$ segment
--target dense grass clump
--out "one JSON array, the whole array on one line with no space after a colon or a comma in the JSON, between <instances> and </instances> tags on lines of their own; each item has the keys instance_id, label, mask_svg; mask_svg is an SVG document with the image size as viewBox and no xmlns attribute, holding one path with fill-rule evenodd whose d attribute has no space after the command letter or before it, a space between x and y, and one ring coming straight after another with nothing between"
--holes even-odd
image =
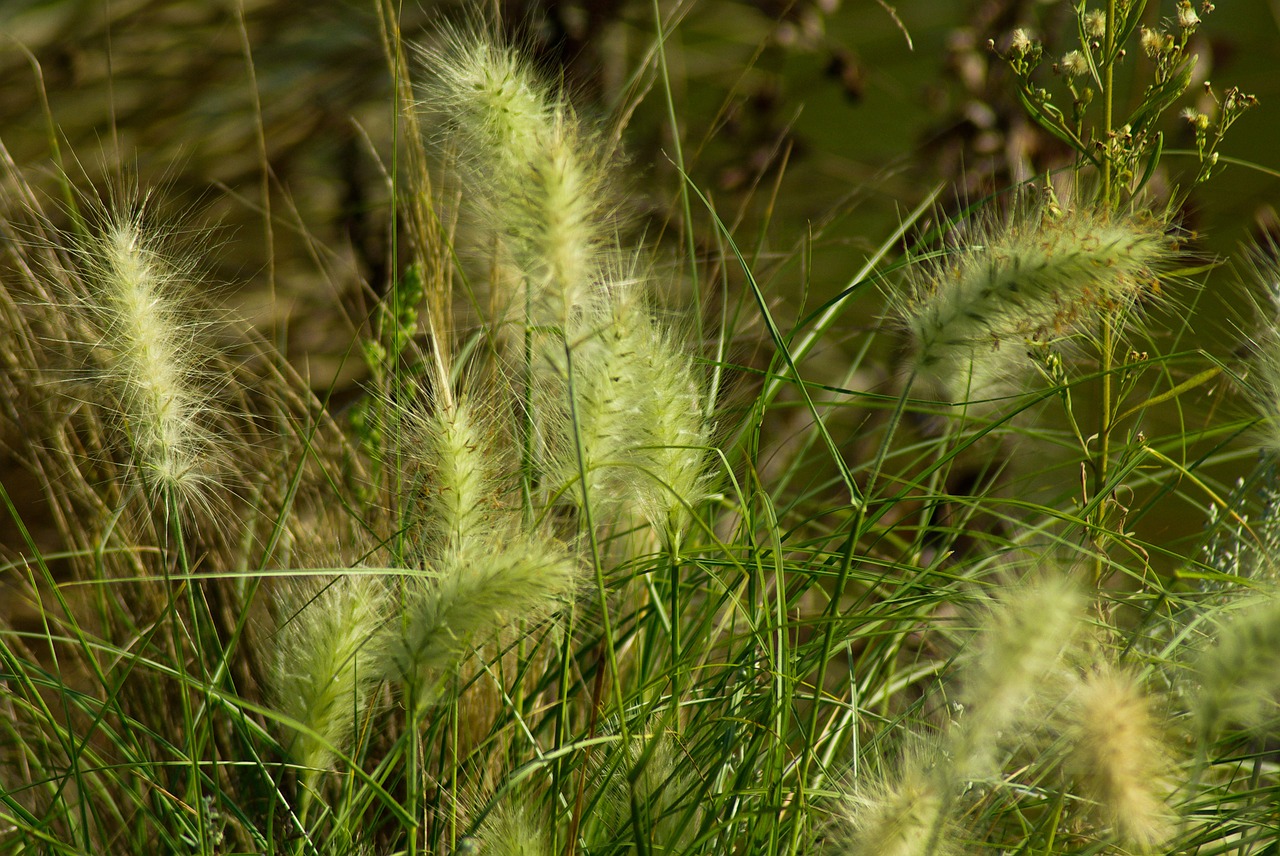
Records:
<instances>
[{"instance_id":1,"label":"dense grass clump","mask_svg":"<svg viewBox=\"0 0 1280 856\"><path fill-rule=\"evenodd\" d=\"M387 172L396 247L353 348L365 383L349 404L296 374L275 339L197 305L209 240L177 241L148 204L101 203L68 187L64 207L47 204L10 162L0 223L1 437L13 462L1 493L18 540L4 549L12 605L0 613L0 844L14 852L646 854L917 856L980 853L1273 853L1277 836L1280 653L1274 317L1249 336L1252 363L1192 346L1189 319L1162 320L1172 289L1194 289L1200 270L1174 214L1187 191L1152 183L1164 157L1158 121L1188 89L1199 14L1183 1L1161 31L1141 27L1144 3L1112 0L1105 10L1063 6L1078 34L1046 82L1043 45L1023 29L994 46L1030 115L1070 153L1062 169L927 225L922 207L877 247L847 289L787 327L764 283L764 254L750 254L675 146L677 216L668 223L637 190L620 150L625 128L588 119L563 82L492 21L449 26L412 48L381 18L395 90L397 157ZM884 294L889 315L829 378L805 357L839 335L856 296ZM657 23L633 80L675 113L668 19ZM1223 133L1248 103L1238 92L1202 121L1193 184L1213 178ZM1243 378L1264 415L1251 420L1220 407L1189 426L1205 385ZM1153 79L1127 117L1115 72L1130 54L1146 53ZM1206 521L1190 538L1148 537L1150 520L1178 506Z\"/></svg>"}]
</instances>

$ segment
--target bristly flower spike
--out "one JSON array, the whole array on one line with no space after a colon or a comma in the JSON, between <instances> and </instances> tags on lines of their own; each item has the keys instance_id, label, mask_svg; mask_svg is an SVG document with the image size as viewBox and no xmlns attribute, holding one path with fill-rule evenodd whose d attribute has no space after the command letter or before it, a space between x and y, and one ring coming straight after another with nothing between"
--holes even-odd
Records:
<instances>
[{"instance_id":1,"label":"bristly flower spike","mask_svg":"<svg viewBox=\"0 0 1280 856\"><path fill-rule=\"evenodd\" d=\"M1025 370L1025 344L1092 329L1104 313L1119 319L1142 296L1157 293L1158 276L1173 260L1177 247L1161 222L1148 216L1081 209L1059 212L1051 205L1013 216L1003 227L994 228L918 274L896 311L914 341L916 375L934 379L951 401L976 398Z\"/></svg>"},{"instance_id":2,"label":"bristly flower spike","mask_svg":"<svg viewBox=\"0 0 1280 856\"><path fill-rule=\"evenodd\" d=\"M101 369L100 380L113 401L121 424L132 446L132 456L146 486L179 500L197 501L215 476L215 444L208 426L211 400L198 382L213 354L200 340L193 310L184 304L184 290L190 287L192 272L190 264L161 252L158 239L144 230L140 216L110 214L97 233L82 242L77 253L86 273L88 292L80 301L97 333L97 341L93 343Z\"/></svg>"}]
</instances>

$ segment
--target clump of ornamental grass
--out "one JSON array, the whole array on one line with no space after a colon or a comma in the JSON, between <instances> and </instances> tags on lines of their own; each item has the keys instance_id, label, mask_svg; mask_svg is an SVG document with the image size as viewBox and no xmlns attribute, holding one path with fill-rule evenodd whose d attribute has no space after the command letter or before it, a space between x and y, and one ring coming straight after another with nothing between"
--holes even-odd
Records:
<instances>
[{"instance_id":1,"label":"clump of ornamental grass","mask_svg":"<svg viewBox=\"0 0 1280 856\"><path fill-rule=\"evenodd\" d=\"M931 763L927 755L918 751L903 757L892 773L862 785L846 798L842 807L834 851L842 856L947 856L958 852L949 812L953 797L953 788L944 765Z\"/></svg>"},{"instance_id":2,"label":"clump of ornamental grass","mask_svg":"<svg viewBox=\"0 0 1280 856\"><path fill-rule=\"evenodd\" d=\"M1203 740L1215 740L1222 728L1233 725L1255 730L1274 719L1280 699L1280 597L1268 595L1242 605L1240 611L1222 626L1213 644L1199 656L1196 669L1200 682L1197 709L1200 734Z\"/></svg>"},{"instance_id":3,"label":"clump of ornamental grass","mask_svg":"<svg viewBox=\"0 0 1280 856\"><path fill-rule=\"evenodd\" d=\"M374 576L356 574L338 577L311 591L301 587L282 604L287 613L275 639L275 679L272 688L276 711L296 723L299 730L285 744L290 758L308 773L330 767L337 753L347 753L353 728L363 719L372 687L377 678L383 627L390 604L383 580Z\"/></svg>"},{"instance_id":4,"label":"clump of ornamental grass","mask_svg":"<svg viewBox=\"0 0 1280 856\"><path fill-rule=\"evenodd\" d=\"M671 545L689 525L688 510L705 496L709 433L704 382L673 334L655 318L645 291L648 280L619 245L620 220L613 198L621 180L612 166L613 155L599 131L578 117L561 90L539 79L520 55L474 25L471 30L450 30L422 55L431 80L423 90L425 106L443 125L441 148L457 163L463 190L498 245L499 280L513 280L520 289L496 301L512 310L504 319L523 333L524 344L518 382L528 394L527 424L517 434L535 438L549 492L590 510L593 523L605 522L625 508L635 507Z\"/></svg>"},{"instance_id":5,"label":"clump of ornamental grass","mask_svg":"<svg viewBox=\"0 0 1280 856\"><path fill-rule=\"evenodd\" d=\"M448 29L421 54L428 82L423 90L423 105L443 123L441 146L455 159L467 200L475 209L476 220L490 229L501 250L501 260L525 297L523 308L513 293L499 303L519 312L529 326L564 326L575 308L590 301L602 262L615 252L619 224L614 201L618 178L609 167L613 155L600 134L589 124L581 121L562 92L536 76L525 58L473 24L469 29Z\"/></svg>"},{"instance_id":6,"label":"clump of ornamental grass","mask_svg":"<svg viewBox=\"0 0 1280 856\"><path fill-rule=\"evenodd\" d=\"M1068 692L1072 681L1066 655L1083 630L1085 601L1078 588L1065 579L1049 578L1005 592L993 605L962 655L959 698L965 714L954 734L953 751L957 771L963 778L982 778L997 770L1000 747L1009 745L1021 726L1041 721Z\"/></svg>"},{"instance_id":7,"label":"clump of ornamental grass","mask_svg":"<svg viewBox=\"0 0 1280 856\"><path fill-rule=\"evenodd\" d=\"M512 466L506 441L470 397L444 387L432 397L418 395L417 407L404 413L405 440L398 452L411 477L401 511L402 527L408 543L400 559L410 570L401 581L399 614L385 623L379 674L412 688L420 702L430 702L443 675L456 667L472 645L482 643L508 625L539 623L572 597L580 570L572 551L532 523L524 523L503 494Z\"/></svg>"},{"instance_id":8,"label":"clump of ornamental grass","mask_svg":"<svg viewBox=\"0 0 1280 856\"><path fill-rule=\"evenodd\" d=\"M1103 822L1125 846L1144 853L1155 850L1171 836L1175 828L1175 817L1168 802L1173 790L1174 759L1162 733L1163 727L1151 700L1131 673L1102 665L1086 674L1062 709L1067 750L1063 771L1092 805Z\"/></svg>"},{"instance_id":9,"label":"clump of ornamental grass","mask_svg":"<svg viewBox=\"0 0 1280 856\"><path fill-rule=\"evenodd\" d=\"M1050 341L1092 329L1103 314L1120 321L1137 300L1158 293L1158 277L1169 265L1176 249L1163 223L1149 214L1112 212L1086 206L1063 210L1047 204L1014 212L1004 224L977 230L965 245L920 268L915 273L895 312L914 342L914 375L934 382L949 400L979 399L1001 391L1029 367L1026 351L1028 343Z\"/></svg>"},{"instance_id":10,"label":"clump of ornamental grass","mask_svg":"<svg viewBox=\"0 0 1280 856\"><path fill-rule=\"evenodd\" d=\"M76 251L88 289L75 304L87 317L98 338L89 344L98 368L99 387L109 396L119 426L131 449L131 458L146 491L185 502L200 501L217 476L218 450L210 425L211 395L202 387L205 365L213 354L200 335L201 328L187 296L194 276L190 262L166 251L159 236L145 228L142 215L116 213L105 214L98 228L79 242Z\"/></svg>"}]
</instances>

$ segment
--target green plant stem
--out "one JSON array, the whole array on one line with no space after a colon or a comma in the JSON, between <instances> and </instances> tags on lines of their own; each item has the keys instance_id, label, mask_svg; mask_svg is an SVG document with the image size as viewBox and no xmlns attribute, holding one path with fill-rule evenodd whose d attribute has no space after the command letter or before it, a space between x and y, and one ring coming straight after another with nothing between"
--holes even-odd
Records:
<instances>
[{"instance_id":1,"label":"green plant stem","mask_svg":"<svg viewBox=\"0 0 1280 856\"><path fill-rule=\"evenodd\" d=\"M1101 584L1105 571L1106 540L1104 534L1107 512L1107 504L1101 494L1106 488L1108 477L1113 398L1114 328L1112 316L1104 310L1100 322L1100 353L1101 395L1098 429L1098 444L1094 467L1094 494L1099 498L1092 523L1092 533L1097 549L1093 573L1093 585ZM1115 207L1117 199L1113 161L1114 85L1114 69L1116 57L1116 0L1106 0L1102 95L1104 115L1102 140L1105 147L1102 159L1102 204L1108 208Z\"/></svg>"},{"instance_id":2,"label":"green plant stem","mask_svg":"<svg viewBox=\"0 0 1280 856\"><path fill-rule=\"evenodd\" d=\"M667 556L670 588L669 597L670 601L671 655L671 685L673 720L673 730L678 741L681 733L681 720L679 708L683 691L683 683L680 672L683 648L681 626L680 575L680 560L677 539L673 536L668 539Z\"/></svg>"},{"instance_id":3,"label":"green plant stem","mask_svg":"<svg viewBox=\"0 0 1280 856\"><path fill-rule=\"evenodd\" d=\"M418 789L420 758L417 711L419 700L416 681L410 681L406 688L407 702L406 721L408 728L406 747L408 752L405 777L406 805L411 821L407 830L406 853L410 856L416 856L418 849L418 836L421 814Z\"/></svg>"}]
</instances>

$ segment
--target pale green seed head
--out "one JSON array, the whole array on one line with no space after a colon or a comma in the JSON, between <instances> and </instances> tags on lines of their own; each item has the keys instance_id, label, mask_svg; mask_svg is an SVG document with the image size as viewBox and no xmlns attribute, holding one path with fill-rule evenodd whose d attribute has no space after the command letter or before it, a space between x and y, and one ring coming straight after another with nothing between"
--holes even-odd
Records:
<instances>
[{"instance_id":1,"label":"pale green seed head","mask_svg":"<svg viewBox=\"0 0 1280 856\"><path fill-rule=\"evenodd\" d=\"M336 754L349 751L352 730L364 715L374 683L379 677L376 666L381 657L382 630L390 604L382 581L373 576L353 575L330 580L316 588L302 587L285 601L286 620L277 635L273 691L277 711L304 726L286 742L291 758L304 769L317 770L330 767Z\"/></svg>"}]
</instances>

